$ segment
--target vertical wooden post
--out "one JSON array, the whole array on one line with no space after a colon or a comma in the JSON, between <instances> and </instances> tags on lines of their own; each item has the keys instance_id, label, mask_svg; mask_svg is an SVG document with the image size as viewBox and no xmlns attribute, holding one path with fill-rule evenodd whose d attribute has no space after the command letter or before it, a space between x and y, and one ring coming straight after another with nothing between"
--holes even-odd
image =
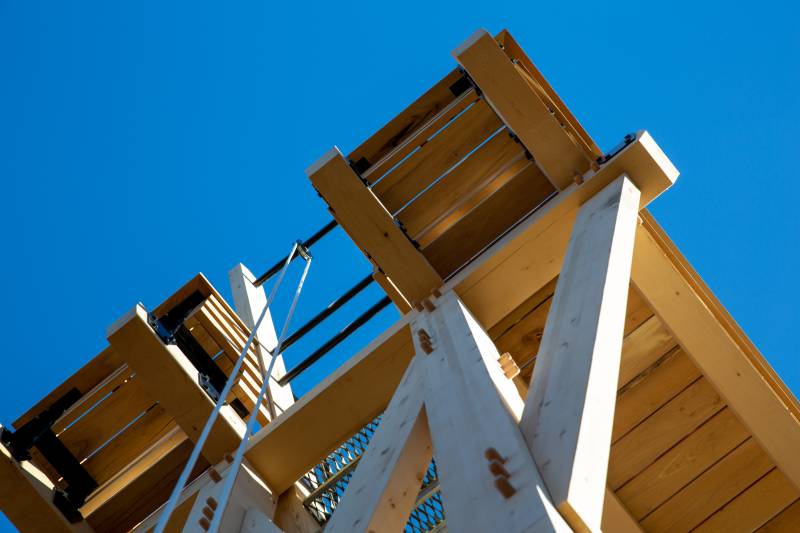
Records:
<instances>
[{"instance_id":1,"label":"vertical wooden post","mask_svg":"<svg viewBox=\"0 0 800 533\"><path fill-rule=\"evenodd\" d=\"M379 425L363 457L358 465L343 497L325 530L332 532L402 531L413 508L432 454L427 418L423 406L422 378L419 358L414 358L410 364L383 416Z\"/></svg>"},{"instance_id":2,"label":"vertical wooden post","mask_svg":"<svg viewBox=\"0 0 800 533\"><path fill-rule=\"evenodd\" d=\"M429 421L448 528L453 531L571 531L552 504L518 426L513 398L522 403L512 383L503 375L498 362L499 354L490 338L454 293L450 290L434 301L435 309L417 317L412 329L419 356L424 358L425 407Z\"/></svg>"},{"instance_id":3,"label":"vertical wooden post","mask_svg":"<svg viewBox=\"0 0 800 533\"><path fill-rule=\"evenodd\" d=\"M229 271L229 276L236 312L248 328L252 328L256 322L266 302L266 294L263 287L254 286L255 277L244 264L239 264ZM294 397L289 383L284 386L279 385L277 381L285 375L286 371L282 356L279 356L273 368L267 393L267 402L273 417L288 409L294 402ZM277 335L269 310L256 333L262 357L268 367L271 356L268 350L274 350L277 345Z\"/></svg>"},{"instance_id":4,"label":"vertical wooden post","mask_svg":"<svg viewBox=\"0 0 800 533\"><path fill-rule=\"evenodd\" d=\"M545 328L521 422L521 428L555 504L574 529L600 531L609 456L626 306L640 194L635 185L624 174L582 206L576 219Z\"/></svg>"}]
</instances>

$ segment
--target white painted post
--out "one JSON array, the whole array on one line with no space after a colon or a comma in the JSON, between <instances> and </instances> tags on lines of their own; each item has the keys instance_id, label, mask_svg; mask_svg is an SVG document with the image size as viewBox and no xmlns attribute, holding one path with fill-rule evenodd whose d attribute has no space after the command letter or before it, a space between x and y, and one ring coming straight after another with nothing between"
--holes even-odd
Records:
<instances>
[{"instance_id":1,"label":"white painted post","mask_svg":"<svg viewBox=\"0 0 800 533\"><path fill-rule=\"evenodd\" d=\"M330 533L345 532L402 531L413 508L432 455L431 442L423 401L421 362L418 357L411 362L395 392L368 447L359 463L342 499L325 530Z\"/></svg>"},{"instance_id":2,"label":"white painted post","mask_svg":"<svg viewBox=\"0 0 800 533\"><path fill-rule=\"evenodd\" d=\"M498 363L499 353L487 334L453 292L449 291L434 301L435 309L416 318L411 327L419 358L424 358L425 409L428 416L448 530L457 531L561 532L570 530L551 502L517 423L519 397L513 385L503 374Z\"/></svg>"},{"instance_id":3,"label":"white painted post","mask_svg":"<svg viewBox=\"0 0 800 533\"><path fill-rule=\"evenodd\" d=\"M576 219L546 324L520 426L554 503L575 530L599 531L601 526L626 307L640 195L635 185L624 174L606 187L582 206Z\"/></svg>"},{"instance_id":4,"label":"white painted post","mask_svg":"<svg viewBox=\"0 0 800 533\"><path fill-rule=\"evenodd\" d=\"M228 272L236 311L247 327L252 328L266 303L266 294L263 287L254 286L255 277L248 268L242 264L238 264ZM281 386L276 382L285 375L286 371L282 356L278 357L273 368L267 393L267 402L273 417L287 409L295 402L290 385ZM268 368L271 355L267 350L274 350L277 345L277 335L269 309L257 332L257 336L265 364Z\"/></svg>"}]
</instances>

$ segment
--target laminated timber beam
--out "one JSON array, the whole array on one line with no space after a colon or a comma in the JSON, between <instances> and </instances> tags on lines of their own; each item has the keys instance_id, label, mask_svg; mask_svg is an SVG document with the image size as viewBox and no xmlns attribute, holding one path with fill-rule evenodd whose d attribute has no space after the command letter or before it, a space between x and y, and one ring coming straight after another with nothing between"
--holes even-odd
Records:
<instances>
[{"instance_id":1,"label":"laminated timber beam","mask_svg":"<svg viewBox=\"0 0 800 533\"><path fill-rule=\"evenodd\" d=\"M625 176L621 176L583 206L578 214L547 319L543 337L520 425L555 505L576 531L598 531L601 524L621 357L624 325L639 201L639 191Z\"/></svg>"},{"instance_id":2,"label":"laminated timber beam","mask_svg":"<svg viewBox=\"0 0 800 533\"><path fill-rule=\"evenodd\" d=\"M353 240L363 251L385 274L405 299L412 304L429 295L432 290L442 285L442 279L396 223L393 217L349 165L337 148L333 148L306 171L314 187L329 205L334 217Z\"/></svg>"},{"instance_id":3,"label":"laminated timber beam","mask_svg":"<svg viewBox=\"0 0 800 533\"><path fill-rule=\"evenodd\" d=\"M644 212L637 232L632 273L632 280L653 310L666 325L706 378L712 384L741 421L752 433L775 463L796 488L800 489L800 434L800 406L746 336L671 242L649 213Z\"/></svg>"},{"instance_id":4,"label":"laminated timber beam","mask_svg":"<svg viewBox=\"0 0 800 533\"><path fill-rule=\"evenodd\" d=\"M476 84L485 98L503 121L519 138L553 185L559 190L565 190L576 178L580 179L594 164L593 154L582 147L579 133L572 128L560 108L553 102L547 102L534 90L535 80L525 78L530 75L522 67L515 65L493 37L484 30L479 30L452 53L454 57Z\"/></svg>"},{"instance_id":5,"label":"laminated timber beam","mask_svg":"<svg viewBox=\"0 0 800 533\"><path fill-rule=\"evenodd\" d=\"M149 324L147 312L141 305L137 305L109 328L108 339L114 350L135 370L148 394L162 405L192 441L196 442L214 406L213 402L200 385L198 371L177 346L164 344ZM212 465L222 460L225 454L236 448L244 433L244 423L229 405L224 405L203 449L203 455Z\"/></svg>"},{"instance_id":6,"label":"laminated timber beam","mask_svg":"<svg viewBox=\"0 0 800 533\"><path fill-rule=\"evenodd\" d=\"M11 455L4 445L0 444L0 504L3 512L19 531L38 533L91 533L91 528L84 520L72 525L52 502L53 496L53 485L47 477L28 461L18 463Z\"/></svg>"}]
</instances>

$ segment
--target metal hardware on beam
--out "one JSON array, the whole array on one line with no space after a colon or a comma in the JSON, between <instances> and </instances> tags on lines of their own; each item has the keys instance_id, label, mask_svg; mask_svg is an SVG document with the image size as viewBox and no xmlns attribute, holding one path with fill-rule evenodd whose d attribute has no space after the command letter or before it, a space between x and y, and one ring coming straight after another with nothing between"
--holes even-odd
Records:
<instances>
[{"instance_id":1,"label":"metal hardware on beam","mask_svg":"<svg viewBox=\"0 0 800 533\"><path fill-rule=\"evenodd\" d=\"M636 140L636 133L631 133L626 135L620 143L614 147L611 151L596 159L597 163L602 165L610 161L614 157L618 154L627 146Z\"/></svg>"},{"instance_id":2,"label":"metal hardware on beam","mask_svg":"<svg viewBox=\"0 0 800 533\"><path fill-rule=\"evenodd\" d=\"M307 239L300 244L307 252L311 247L313 245L335 228L339 224L334 220L324 226ZM279 261L263 274L257 278L253 284L257 287L261 286L265 282L278 272L279 272L288 258L285 258ZM299 254L298 250L294 250L288 259L290 261L294 260Z\"/></svg>"},{"instance_id":3,"label":"metal hardware on beam","mask_svg":"<svg viewBox=\"0 0 800 533\"><path fill-rule=\"evenodd\" d=\"M300 374L306 370L319 359L339 344L362 326L375 315L389 305L391 301L387 296L377 302L360 316L341 330L332 338L283 376L278 382L279 385L284 386L289 383Z\"/></svg>"}]
</instances>

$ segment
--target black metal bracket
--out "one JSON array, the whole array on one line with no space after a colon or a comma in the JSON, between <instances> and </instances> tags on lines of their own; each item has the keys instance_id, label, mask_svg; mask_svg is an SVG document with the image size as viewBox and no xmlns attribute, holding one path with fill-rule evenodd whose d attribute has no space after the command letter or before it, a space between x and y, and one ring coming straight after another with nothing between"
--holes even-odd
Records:
<instances>
[{"instance_id":1,"label":"black metal bracket","mask_svg":"<svg viewBox=\"0 0 800 533\"><path fill-rule=\"evenodd\" d=\"M614 147L611 151L600 157L596 159L597 163L602 165L606 163L612 159L622 151L623 149L636 140L636 133L631 133L626 135L620 143Z\"/></svg>"},{"instance_id":2,"label":"black metal bracket","mask_svg":"<svg viewBox=\"0 0 800 533\"><path fill-rule=\"evenodd\" d=\"M78 509L85 503L89 494L99 485L78 460L53 432L52 427L68 408L75 404L82 396L77 388L72 388L42 412L14 432L4 427L0 433L0 439L16 461L31 460L30 450L34 446L63 479L66 486L62 489L55 489L53 495L53 503L72 524L84 519Z\"/></svg>"}]
</instances>

